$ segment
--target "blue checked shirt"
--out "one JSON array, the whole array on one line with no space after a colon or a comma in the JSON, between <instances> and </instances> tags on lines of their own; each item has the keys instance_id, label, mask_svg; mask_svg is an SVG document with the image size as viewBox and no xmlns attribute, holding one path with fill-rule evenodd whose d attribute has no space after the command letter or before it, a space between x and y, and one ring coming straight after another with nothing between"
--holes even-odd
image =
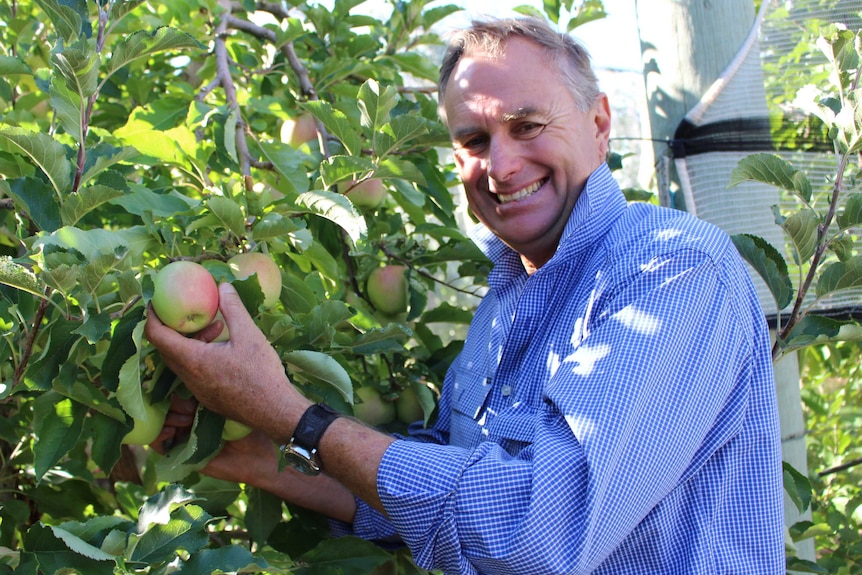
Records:
<instances>
[{"instance_id":1,"label":"blue checked shirt","mask_svg":"<svg viewBox=\"0 0 862 575\"><path fill-rule=\"evenodd\" d=\"M639 203L628 205L606 165L593 173L571 216L555 256L531 276L526 274L518 256L485 230L473 237L496 265L489 277L489 290L477 310L463 350L446 376L437 422L429 429L414 429L412 440L395 441L385 453L378 474L378 490L388 518L360 502L352 533L372 540L399 537L409 546L418 565L452 574L526 575L559 574L784 574L784 562L780 439L767 326L747 271L728 238L715 227L681 212Z\"/></svg>"}]
</instances>

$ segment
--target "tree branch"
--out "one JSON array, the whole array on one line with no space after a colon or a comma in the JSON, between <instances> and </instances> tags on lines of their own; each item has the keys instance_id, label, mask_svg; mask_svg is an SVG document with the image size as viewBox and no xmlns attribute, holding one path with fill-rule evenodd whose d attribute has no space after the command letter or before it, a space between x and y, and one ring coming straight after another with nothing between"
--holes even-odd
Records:
<instances>
[{"instance_id":1,"label":"tree branch","mask_svg":"<svg viewBox=\"0 0 862 575\"><path fill-rule=\"evenodd\" d=\"M34 316L32 327L25 337L24 343L22 347L22 355L21 360L15 370L14 379L15 387L19 384L22 378L31 357L36 337L39 331L49 303L50 293L50 288L48 288L45 298L40 299L40 304Z\"/></svg>"},{"instance_id":2,"label":"tree branch","mask_svg":"<svg viewBox=\"0 0 862 575\"><path fill-rule=\"evenodd\" d=\"M858 465L862 464L862 458L856 458L843 464L818 472L818 476L822 477L828 475L832 474L849 469Z\"/></svg>"},{"instance_id":3,"label":"tree branch","mask_svg":"<svg viewBox=\"0 0 862 575\"><path fill-rule=\"evenodd\" d=\"M307 70L297 55L292 43L288 42L279 48L298 79L300 88L300 95L309 100L319 100L318 95L311 81ZM275 44L277 40L275 33L268 29L248 21L230 15L225 17L230 27L250 34L258 38ZM322 123L315 118L316 125L321 152L325 157L329 157L328 144L329 135Z\"/></svg>"},{"instance_id":4,"label":"tree branch","mask_svg":"<svg viewBox=\"0 0 862 575\"><path fill-rule=\"evenodd\" d=\"M220 20L215 31L215 43L214 48L216 60L217 76L224 91L226 100L231 112L240 110L237 97L236 88L230 70L229 60L225 40L227 34L229 20L233 18L229 15L231 8L229 0L220 0L221 7L225 9L226 13ZM237 154L240 165L240 173L244 176L251 176L247 144L245 140L245 125L240 115L235 127L235 141L238 149L246 152Z\"/></svg>"}]
</instances>

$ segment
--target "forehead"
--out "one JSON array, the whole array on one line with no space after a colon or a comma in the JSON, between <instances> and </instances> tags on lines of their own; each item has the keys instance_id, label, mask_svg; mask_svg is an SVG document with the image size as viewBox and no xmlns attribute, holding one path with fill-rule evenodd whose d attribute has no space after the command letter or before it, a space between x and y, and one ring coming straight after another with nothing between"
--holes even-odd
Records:
<instances>
[{"instance_id":1,"label":"forehead","mask_svg":"<svg viewBox=\"0 0 862 575\"><path fill-rule=\"evenodd\" d=\"M535 111L547 108L561 95L569 92L562 80L557 68L550 60L543 48L526 39L514 38L507 42L502 53L496 54L477 52L467 54L461 58L450 77L444 97L444 105L449 123L477 114L490 115L501 121L523 116L525 111Z\"/></svg>"}]
</instances>

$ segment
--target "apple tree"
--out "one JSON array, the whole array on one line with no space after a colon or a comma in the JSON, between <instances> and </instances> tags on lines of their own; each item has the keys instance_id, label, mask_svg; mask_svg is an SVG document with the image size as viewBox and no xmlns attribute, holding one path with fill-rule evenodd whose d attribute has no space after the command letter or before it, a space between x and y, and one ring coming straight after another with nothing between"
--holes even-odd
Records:
<instances>
[{"instance_id":1,"label":"apple tree","mask_svg":"<svg viewBox=\"0 0 862 575\"><path fill-rule=\"evenodd\" d=\"M479 295L489 263L462 234L445 129L437 119L434 86L442 43L432 27L458 8L419 1L391 3L380 18L356 9L361 2L336 0L333 5L216 0L12 0L0 6L0 381L0 573L206 573L219 572L318 573L421 572L403 552L390 552L354 538L331 538L326 520L250 487L207 479L197 471L223 446L224 418L200 408L190 437L163 456L144 445L172 393L187 393L141 334L157 272L172 261L201 263L217 281L231 281L283 360L288 374L306 395L353 414L356 388L372 388L392 412L408 414L384 424L386 431L404 432L407 417L430 421L444 371L460 348L460 336ZM280 269L281 289L273 306L264 306L265 289L257 274L240 278L227 262L240 253L265 253ZM380 310L369 293L368 276L385 266L398 266L406 286L406 304L395 310ZM349 190L373 181L379 196L351 201Z\"/></svg>"}]
</instances>

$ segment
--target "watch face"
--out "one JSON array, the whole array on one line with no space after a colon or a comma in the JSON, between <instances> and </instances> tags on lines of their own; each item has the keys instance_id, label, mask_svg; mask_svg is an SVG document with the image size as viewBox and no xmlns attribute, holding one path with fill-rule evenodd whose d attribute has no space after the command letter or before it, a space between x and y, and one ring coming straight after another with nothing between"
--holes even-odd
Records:
<instances>
[{"instance_id":1,"label":"watch face","mask_svg":"<svg viewBox=\"0 0 862 575\"><path fill-rule=\"evenodd\" d=\"M291 445L284 446L283 452L286 463L293 467L303 474L311 476L317 476L320 472L320 468L311 455L301 448Z\"/></svg>"}]
</instances>

